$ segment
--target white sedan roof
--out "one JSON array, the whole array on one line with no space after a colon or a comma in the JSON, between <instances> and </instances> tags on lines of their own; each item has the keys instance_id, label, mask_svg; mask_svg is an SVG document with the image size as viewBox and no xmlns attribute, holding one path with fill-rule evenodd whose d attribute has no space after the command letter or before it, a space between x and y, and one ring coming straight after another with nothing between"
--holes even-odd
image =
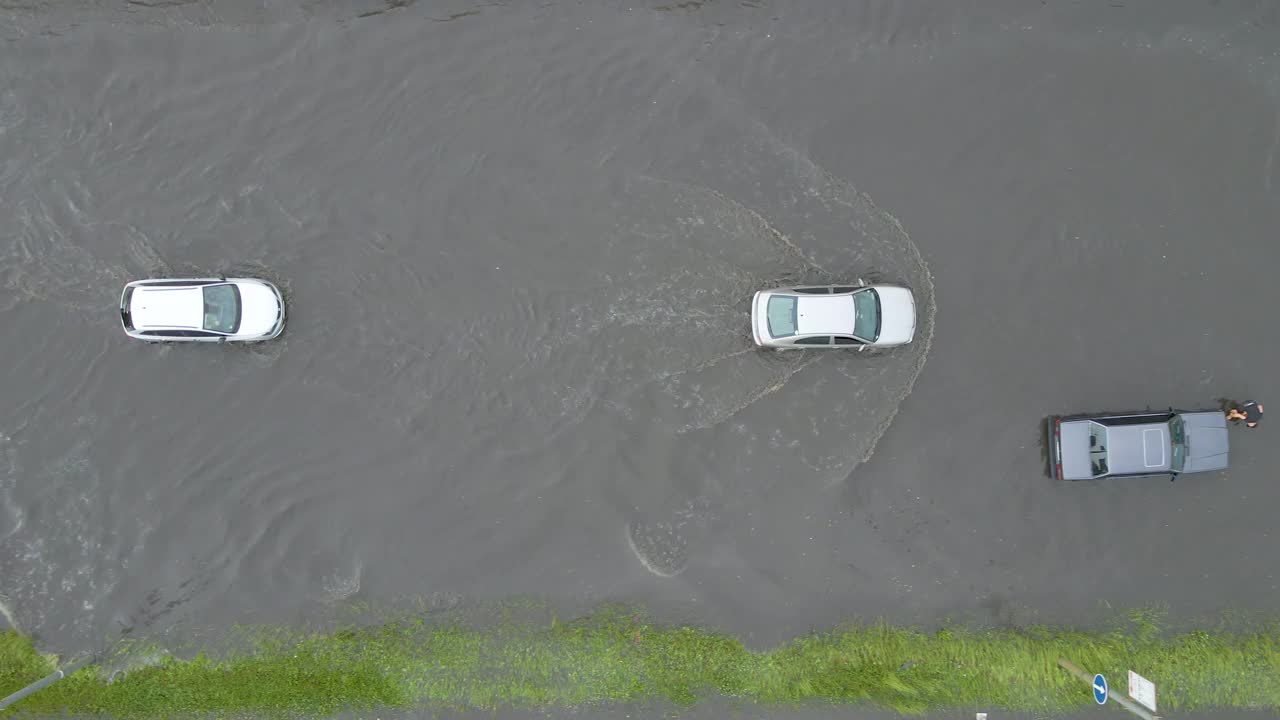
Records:
<instances>
[{"instance_id":1,"label":"white sedan roof","mask_svg":"<svg viewBox=\"0 0 1280 720\"><path fill-rule=\"evenodd\" d=\"M836 296L799 296L797 306L797 333L803 335L853 335L856 317L854 301L851 295L838 295Z\"/></svg>"}]
</instances>

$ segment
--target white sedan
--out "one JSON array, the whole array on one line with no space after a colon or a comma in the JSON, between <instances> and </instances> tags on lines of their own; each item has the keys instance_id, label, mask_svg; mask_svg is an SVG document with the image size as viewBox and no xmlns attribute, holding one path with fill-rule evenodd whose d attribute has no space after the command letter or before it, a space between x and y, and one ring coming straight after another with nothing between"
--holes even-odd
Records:
<instances>
[{"instance_id":1,"label":"white sedan","mask_svg":"<svg viewBox=\"0 0 1280 720\"><path fill-rule=\"evenodd\" d=\"M282 332L284 325L284 301L279 289L268 281L249 278L207 278L203 279L152 279L129 282L121 295L120 314L124 329L130 337L155 342L252 342L275 338Z\"/></svg>"},{"instance_id":2,"label":"white sedan","mask_svg":"<svg viewBox=\"0 0 1280 720\"><path fill-rule=\"evenodd\" d=\"M916 311L913 293L907 288L894 285L851 286L809 286L763 290L756 293L752 307L752 326L755 343L759 346L779 349L892 347L907 344L913 339L916 325Z\"/></svg>"}]
</instances>

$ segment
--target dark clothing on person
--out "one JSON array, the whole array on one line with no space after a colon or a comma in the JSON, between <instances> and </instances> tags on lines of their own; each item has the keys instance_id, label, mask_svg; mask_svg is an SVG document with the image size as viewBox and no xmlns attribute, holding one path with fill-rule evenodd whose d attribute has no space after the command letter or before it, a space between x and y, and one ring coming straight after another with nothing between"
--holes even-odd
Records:
<instances>
[{"instance_id":1,"label":"dark clothing on person","mask_svg":"<svg viewBox=\"0 0 1280 720\"><path fill-rule=\"evenodd\" d=\"M1252 401L1242 404L1241 411L1246 415L1245 419L1247 427L1255 427L1262 416L1263 412L1259 405L1256 401Z\"/></svg>"}]
</instances>

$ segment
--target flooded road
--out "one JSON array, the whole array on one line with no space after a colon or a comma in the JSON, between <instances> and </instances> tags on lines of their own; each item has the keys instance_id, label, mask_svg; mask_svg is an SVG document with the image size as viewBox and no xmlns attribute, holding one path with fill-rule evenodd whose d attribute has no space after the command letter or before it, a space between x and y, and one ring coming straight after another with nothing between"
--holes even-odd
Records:
<instances>
[{"instance_id":1,"label":"flooded road","mask_svg":"<svg viewBox=\"0 0 1280 720\"><path fill-rule=\"evenodd\" d=\"M1234 609L1277 611L1275 446L1266 429L1233 435L1232 471L1215 477L1067 485L1045 479L1039 424L1051 412L1212 405L1222 396L1275 397L1276 226L1280 15L1257 3L1138 3L1090 9L996 3L888 3L474 4L295 3L9 9L0 29L0 313L5 404L0 408L0 593L10 619L56 650L175 625L298 620L343 602L444 604L524 595L568 603L628 600L767 642L847 619L1087 620L1106 606L1165 603L1181 618ZM888 353L779 354L754 350L747 322L751 293L764 286L861 278L908 283L921 301L917 343ZM290 320L281 341L251 348L152 346L125 337L115 310L123 283L141 276L264 275L286 290Z\"/></svg>"}]
</instances>

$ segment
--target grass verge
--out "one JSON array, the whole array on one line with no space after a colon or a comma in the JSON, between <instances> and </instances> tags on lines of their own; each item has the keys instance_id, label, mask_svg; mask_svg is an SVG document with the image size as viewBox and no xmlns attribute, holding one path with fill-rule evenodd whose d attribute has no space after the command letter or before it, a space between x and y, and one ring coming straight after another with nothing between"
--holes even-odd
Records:
<instances>
[{"instance_id":1,"label":"grass verge","mask_svg":"<svg viewBox=\"0 0 1280 720\"><path fill-rule=\"evenodd\" d=\"M769 651L751 651L735 638L703 629L649 624L638 615L613 609L567 623L515 623L479 629L410 618L369 627L314 634L259 628L248 630L249 648L216 657L202 653L183 660L159 653L159 659L107 680L98 668L88 667L1 713L106 714L126 718L155 718L193 715L307 717L388 707L472 708L577 706L604 703L662 701L686 704L717 694L769 705L816 701L875 705L911 714L934 710L977 707L990 710L1063 711L1093 703L1086 687L1055 665L1059 657L1119 679L1133 668L1158 684L1162 711L1220 708L1280 709L1280 625L1249 632L1161 633L1148 622L1097 634L1059 629L921 631L887 626L857 626L804 637ZM0 635L0 697L50 673L54 659L40 655L29 639L10 631Z\"/></svg>"}]
</instances>

